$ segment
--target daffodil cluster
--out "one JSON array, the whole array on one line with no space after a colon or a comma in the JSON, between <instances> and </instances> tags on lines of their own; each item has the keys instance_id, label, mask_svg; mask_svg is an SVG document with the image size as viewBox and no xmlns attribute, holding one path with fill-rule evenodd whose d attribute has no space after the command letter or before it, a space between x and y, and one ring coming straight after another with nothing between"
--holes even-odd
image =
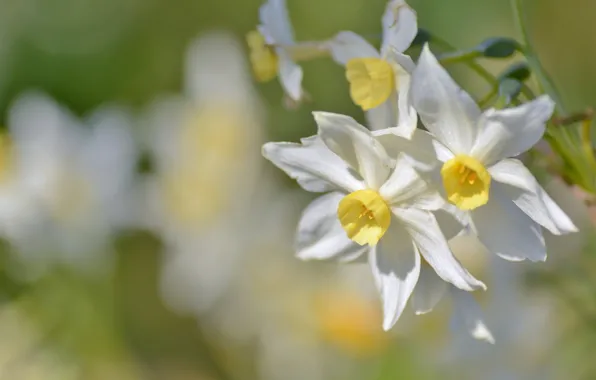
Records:
<instances>
[{"instance_id":1,"label":"daffodil cluster","mask_svg":"<svg viewBox=\"0 0 596 380\"><path fill-rule=\"evenodd\" d=\"M544 190L518 157L541 140L556 105L548 95L542 95L515 106L484 109L453 80L426 43L416 61L405 54L418 33L416 12L404 0L390 0L382 17L383 37L379 51L356 33L343 31L327 41L303 43L294 41L284 0L270 0L261 7L259 29L248 36L254 73L260 81L278 76L287 95L296 101L302 97L302 71L296 63L298 51L325 52L344 67L352 100L366 112L368 128L348 116L325 112L313 112L319 132L296 143L266 143L262 150L264 157L288 174L305 190L323 194L305 209L297 228L296 251L300 259L334 259L343 262L369 261L385 312L383 326L387 331L397 322L409 301L417 315L431 310L447 290L451 289L471 334L480 339L493 340L469 292L487 287L468 272L451 250L449 240L461 234L475 235L491 253L509 261L545 261L547 256L543 228L557 236L576 231L575 225Z\"/></svg>"}]
</instances>

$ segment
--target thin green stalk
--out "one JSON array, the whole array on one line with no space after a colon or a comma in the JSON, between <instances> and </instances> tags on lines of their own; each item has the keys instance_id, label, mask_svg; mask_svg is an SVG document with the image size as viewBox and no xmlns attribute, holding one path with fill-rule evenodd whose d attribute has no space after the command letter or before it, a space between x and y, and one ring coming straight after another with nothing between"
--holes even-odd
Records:
<instances>
[{"instance_id":1,"label":"thin green stalk","mask_svg":"<svg viewBox=\"0 0 596 380\"><path fill-rule=\"evenodd\" d=\"M525 56L532 71L538 80L538 88L541 89L549 95L556 102L557 110L561 116L566 116L566 111L564 105L560 96L552 79L543 67L535 52L526 27L526 22L525 15L522 3L522 0L510 0L515 23L522 41L522 52Z\"/></svg>"},{"instance_id":2,"label":"thin green stalk","mask_svg":"<svg viewBox=\"0 0 596 380\"><path fill-rule=\"evenodd\" d=\"M498 91L499 81L493 74L477 62L474 60L480 56L476 51L471 53L466 53L445 57L440 60L442 64L459 63L463 64L467 66L486 81L491 87L491 89ZM431 40L442 49L448 51L457 51L457 48L445 40L433 34ZM522 83L522 94L529 100L534 98L534 95L529 87Z\"/></svg>"},{"instance_id":3,"label":"thin green stalk","mask_svg":"<svg viewBox=\"0 0 596 380\"><path fill-rule=\"evenodd\" d=\"M590 149L586 147L587 142L581 140L581 136L573 128L550 126L547 130L545 137L553 149L562 158L573 173L566 173L574 176L578 185L591 192L595 191L592 175L596 169L596 161L590 142ZM533 47L526 25L526 20L522 0L510 0L514 20L522 40L522 52L525 56L528 64L535 76L539 89L549 95L556 105L556 109L560 117L564 118L568 116L567 110L559 93L552 79L542 65Z\"/></svg>"}]
</instances>

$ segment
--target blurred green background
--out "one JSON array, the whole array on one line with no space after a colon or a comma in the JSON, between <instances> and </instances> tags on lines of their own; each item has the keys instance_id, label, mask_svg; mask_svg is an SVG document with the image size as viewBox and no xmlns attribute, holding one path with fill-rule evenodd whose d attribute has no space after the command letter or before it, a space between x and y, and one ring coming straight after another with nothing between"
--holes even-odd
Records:
<instances>
[{"instance_id":1,"label":"blurred green background","mask_svg":"<svg viewBox=\"0 0 596 380\"><path fill-rule=\"evenodd\" d=\"M4 275L1 289L7 309L14 307L27 315L38 334L27 347L0 347L0 366L0 379L221 379L258 379L256 352L250 343L230 342L202 325L201 317L178 315L165 306L159 292L162 244L158 238L140 230L129 230L117 237L115 272L106 278L90 278L59 268L34 283L22 283ZM79 115L85 115L104 103L122 103L139 112L159 94L182 92L184 56L189 43L202 33L213 30L231 30L243 43L245 34L257 26L260 0L0 0L0 110L6 122L6 111L16 96L26 89L41 89ZM592 0L527 0L531 34L541 59L573 111L596 104L596 22L596 3ZM257 87L265 106L267 134L263 140L295 141L316 132L311 110L322 110L347 114L363 120L361 111L351 102L343 70L328 58L304 63L304 86L314 99L294 111L283 108L281 88L276 80ZM415 327L422 335L401 336L376 355L363 359L343 358L358 367L348 374L340 372L336 379L388 379L480 378L458 370L479 363L472 357L462 359L448 372L441 360L427 359L439 348L450 351L436 325L448 324L446 318L430 317ZM491 36L515 36L509 0L412 0L408 3L418 12L419 25L461 48L471 47ZM380 19L386 3L380 0L286 0L298 40L326 40L340 30L353 30L376 44L380 43ZM546 355L549 370L535 373L532 378L594 378L593 364L582 358L596 346L596 340L568 343L553 342L551 347L562 347ZM465 68L455 67L454 75L479 97L488 88ZM0 331L10 334L11 324L21 318L0 313ZM297 187L281 173L267 167L291 191ZM568 376L557 376L557 367L565 374L570 362L582 369ZM523 379L506 371L489 379ZM50 350L52 358L40 365L40 350ZM487 62L487 67L496 72L508 63ZM585 325L565 322L562 327L578 328ZM498 347L484 354L497 356ZM38 365L42 368L35 375L32 369ZM296 267L306 265L295 260Z\"/></svg>"}]
</instances>

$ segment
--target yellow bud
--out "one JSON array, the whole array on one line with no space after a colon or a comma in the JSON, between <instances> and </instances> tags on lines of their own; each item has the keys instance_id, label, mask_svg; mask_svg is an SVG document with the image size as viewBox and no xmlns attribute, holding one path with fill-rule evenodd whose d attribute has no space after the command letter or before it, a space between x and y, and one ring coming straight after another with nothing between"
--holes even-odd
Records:
<instances>
[{"instance_id":1,"label":"yellow bud","mask_svg":"<svg viewBox=\"0 0 596 380\"><path fill-rule=\"evenodd\" d=\"M250 31L246 37L247 43L250 50L250 60L254 74L257 80L261 82L266 82L272 80L277 76L279 60L274 48L266 43L264 36L257 31Z\"/></svg>"}]
</instances>

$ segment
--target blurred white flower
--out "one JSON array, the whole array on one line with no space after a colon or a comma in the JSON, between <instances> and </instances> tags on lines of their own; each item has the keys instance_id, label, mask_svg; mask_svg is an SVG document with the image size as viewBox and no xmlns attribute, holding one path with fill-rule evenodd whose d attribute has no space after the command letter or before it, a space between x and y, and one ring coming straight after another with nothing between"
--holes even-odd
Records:
<instances>
[{"instance_id":1,"label":"blurred white flower","mask_svg":"<svg viewBox=\"0 0 596 380\"><path fill-rule=\"evenodd\" d=\"M250 228L257 238L251 244L244 247L244 254L249 258L234 278L225 294L213 309L201 320L206 333L213 339L226 342L230 347L256 341L255 353L259 378L267 380L346 378L361 361L381 354L388 345L390 336L381 329L382 318L369 268L365 264L348 266L323 268L318 271L307 263L296 263L290 241L295 232L293 222L299 213L298 205L304 202L295 202L297 194L291 193L284 196L269 196L263 200L267 205Z\"/></svg>"},{"instance_id":2,"label":"blurred white flower","mask_svg":"<svg viewBox=\"0 0 596 380\"><path fill-rule=\"evenodd\" d=\"M260 23L256 31L249 32L247 36L247 42L250 49L250 59L255 77L259 81L264 82L274 79L277 75L283 88L292 102L299 102L304 98L305 94L302 86L303 70L295 61L310 59L326 53L327 49L324 43L310 42L296 42L287 9L285 0L269 0L260 7L259 14Z\"/></svg>"},{"instance_id":3,"label":"blurred white flower","mask_svg":"<svg viewBox=\"0 0 596 380\"><path fill-rule=\"evenodd\" d=\"M452 328L456 331L464 330L477 333L474 337L481 340L490 340L494 336L495 345L490 345L467 337L463 334L455 334L449 346L440 357L446 368L458 377L496 380L503 379L537 379L560 378L554 375L555 364L552 360L552 347L556 347L558 326L556 310L557 306L550 294L525 289L524 278L528 268L526 264L508 262L490 254L479 242L472 243L473 249L487 258L485 265L489 290L479 298L483 313L473 299L463 299L453 298L453 311ZM485 327L490 326L490 333Z\"/></svg>"},{"instance_id":4,"label":"blurred white flower","mask_svg":"<svg viewBox=\"0 0 596 380\"><path fill-rule=\"evenodd\" d=\"M10 109L9 124L17 154L15 158L22 169L22 180L33 193L34 203L39 207L35 220L30 220L25 231L19 235L15 243L22 256L28 263L28 270L54 262L66 263L85 270L100 271L110 264L109 246L112 234L129 223L127 219L131 212L129 204L136 165L137 155L130 128L131 120L125 111L118 108L105 108L95 112L83 122L78 121L65 109L43 94L37 93L28 93L17 99Z\"/></svg>"},{"instance_id":5,"label":"blurred white flower","mask_svg":"<svg viewBox=\"0 0 596 380\"><path fill-rule=\"evenodd\" d=\"M298 227L297 254L301 259L337 259L341 261L351 261L367 254L383 302L384 314L383 329L390 329L399 318L419 278L422 256L442 279L466 291L484 288L484 284L473 277L453 256L433 212L444 208L444 201L414 170L405 156L400 154L393 162L380 140L350 117L317 111L314 115L319 128L318 135L303 139L301 144L285 143L268 143L263 146L263 155L297 181L305 190L315 192L330 192L312 202L304 212Z\"/></svg>"},{"instance_id":6,"label":"blurred white flower","mask_svg":"<svg viewBox=\"0 0 596 380\"><path fill-rule=\"evenodd\" d=\"M541 226L558 235L576 231L574 224L548 195L521 161L512 158L530 149L544 134L546 122L553 112L554 104L548 96L542 96L519 107L500 110L491 109L482 112L474 100L457 85L425 45L412 79L412 101L424 124L432 134L436 158L442 163L441 174L446 195L448 200L467 213L474 231L485 246L492 252L508 260L517 261L523 260L542 261L546 260L546 250Z\"/></svg>"},{"instance_id":7,"label":"blurred white flower","mask_svg":"<svg viewBox=\"0 0 596 380\"><path fill-rule=\"evenodd\" d=\"M146 123L149 127L148 143L155 172L146 179L145 224L163 238L166 246L162 282L162 292L169 305L179 311L201 312L209 308L225 288L228 281L238 267L246 240L252 238L249 227L254 221L253 215L261 212L253 200L259 183L260 161L259 149L262 131L260 105L251 81L246 61L237 40L228 33L212 32L201 37L190 46L186 62L186 89L184 98L170 98L155 102L148 113Z\"/></svg>"},{"instance_id":8,"label":"blurred white flower","mask_svg":"<svg viewBox=\"0 0 596 380\"><path fill-rule=\"evenodd\" d=\"M329 43L330 51L335 61L346 67L346 77L350 84L350 93L352 100L366 112L369 126L375 130L399 126L402 134L409 137L417 127L417 116L410 100L410 76L415 66L410 57L402 54L411 44L418 32L416 12L403 0L390 0L387 4L382 20L383 30L383 37L380 52L362 37L350 31L344 31L337 34Z\"/></svg>"}]
</instances>

